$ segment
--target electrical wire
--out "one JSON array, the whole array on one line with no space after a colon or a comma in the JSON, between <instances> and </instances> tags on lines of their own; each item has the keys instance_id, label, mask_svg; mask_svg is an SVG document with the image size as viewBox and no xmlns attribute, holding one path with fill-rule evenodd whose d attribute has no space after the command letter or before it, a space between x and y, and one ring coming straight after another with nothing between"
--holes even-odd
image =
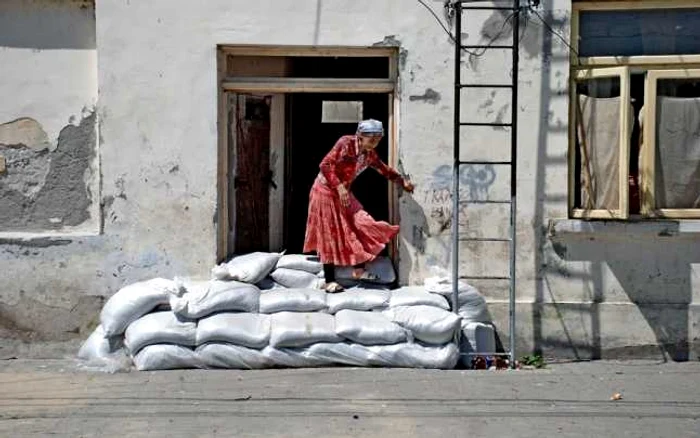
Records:
<instances>
[{"instance_id":1,"label":"electrical wire","mask_svg":"<svg viewBox=\"0 0 700 438\"><path fill-rule=\"evenodd\" d=\"M529 9L542 23L549 32L558 38L562 42L578 57L579 55L578 53L564 37L553 29L542 16L541 16L537 10L531 7Z\"/></svg>"},{"instance_id":2,"label":"electrical wire","mask_svg":"<svg viewBox=\"0 0 700 438\"><path fill-rule=\"evenodd\" d=\"M515 16L515 14L520 12L520 8L516 11L512 11L504 21L498 33L493 37L489 41L484 48L482 48L480 52L477 52L462 48L462 50L472 56L477 57L483 56L487 49L497 40L502 36L506 26L511 19ZM453 42L456 44L457 42L455 37L448 28L442 21L434 10L422 0L417 0L422 6L426 8Z\"/></svg>"}]
</instances>

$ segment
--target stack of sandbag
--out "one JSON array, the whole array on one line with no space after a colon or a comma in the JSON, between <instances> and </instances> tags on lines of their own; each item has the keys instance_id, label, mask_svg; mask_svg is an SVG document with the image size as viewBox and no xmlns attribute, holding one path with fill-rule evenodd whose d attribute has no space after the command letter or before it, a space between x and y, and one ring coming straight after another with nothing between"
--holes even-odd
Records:
<instances>
[{"instance_id":1,"label":"stack of sandbag","mask_svg":"<svg viewBox=\"0 0 700 438\"><path fill-rule=\"evenodd\" d=\"M496 352L496 331L485 299L477 289L463 281L459 279L458 286L457 314L462 318L461 339L460 345L461 361L467 368L471 368L473 358L482 355L487 356L491 353ZM426 279L424 285L426 291L443 296L452 304L453 292L453 283L444 271L440 274Z\"/></svg>"},{"instance_id":2,"label":"stack of sandbag","mask_svg":"<svg viewBox=\"0 0 700 438\"><path fill-rule=\"evenodd\" d=\"M451 369L456 365L460 354L454 341L460 328L461 317L451 312L446 298L419 288L406 288L393 290L371 289L355 286L342 293L332 294L310 287L284 287L282 283L290 285L317 286L322 280L322 267L318 261L306 256L269 253L255 253L235 258L212 269L213 280L201 281L155 279L126 286L110 298L103 308L100 325L81 349L81 357L90 360L112 360L115 354L124 350L139 370L190 368L226 368L249 369L276 367L306 367L336 365L403 367ZM296 282L304 273L313 276L316 282ZM273 282L272 288L263 288L266 282Z\"/></svg>"},{"instance_id":3,"label":"stack of sandbag","mask_svg":"<svg viewBox=\"0 0 700 438\"><path fill-rule=\"evenodd\" d=\"M219 313L199 321L197 332L197 356L201 366L207 368L256 369L274 367L311 367L335 365L435 368L452 369L458 361L458 349L453 341L460 326L460 317L446 310L449 306L444 298L423 291L355 289L332 295L315 289L291 289L275 289L260 292L259 313Z\"/></svg>"}]
</instances>

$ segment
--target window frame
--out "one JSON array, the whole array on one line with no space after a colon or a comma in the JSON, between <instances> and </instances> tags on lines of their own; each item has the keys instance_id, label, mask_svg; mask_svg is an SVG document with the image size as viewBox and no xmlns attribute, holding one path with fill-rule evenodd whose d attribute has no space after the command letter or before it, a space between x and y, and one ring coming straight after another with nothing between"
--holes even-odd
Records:
<instances>
[{"instance_id":1,"label":"window frame","mask_svg":"<svg viewBox=\"0 0 700 438\"><path fill-rule=\"evenodd\" d=\"M640 70L646 73L645 84L645 103L643 112L644 122L641 133L644 143L639 159L640 217L646 219L665 218L688 219L700 219L700 209L679 209L655 208L654 184L656 133L656 84L659 79L688 78L700 77L700 55L607 56L579 57L579 21L581 12L591 11L638 10L700 8L696 0L618 0L610 1L600 0L596 1L574 1L572 5L571 34L569 97L569 170L568 209L570 217L576 219L629 219L629 174L630 142L626 141L626 146L620 150L620 211L614 211L574 208L576 184L575 165L576 131L577 127L576 110L576 82L581 79L581 74L588 75L588 79L596 77L612 77L594 72L610 72L616 69L625 69L625 74L620 78L621 96L621 114L620 124L627 124L630 131L623 131L623 125L619 131L631 133L632 126L628 123L629 113L623 114L629 107L622 103L630 100L630 74ZM622 135L621 142L626 138Z\"/></svg>"},{"instance_id":2,"label":"window frame","mask_svg":"<svg viewBox=\"0 0 700 438\"><path fill-rule=\"evenodd\" d=\"M570 216L574 218L597 219L627 219L629 215L629 165L624 163L628 163L630 146L629 137L631 133L631 125L629 121L629 106L624 104L630 100L630 78L629 66L592 69L578 69L571 75L570 94L569 153L569 194ZM579 128L577 82L600 78L619 78L620 86L619 132L620 132L619 146L618 198L619 196L618 210L574 208L577 175L575 171L576 144L577 132Z\"/></svg>"}]
</instances>

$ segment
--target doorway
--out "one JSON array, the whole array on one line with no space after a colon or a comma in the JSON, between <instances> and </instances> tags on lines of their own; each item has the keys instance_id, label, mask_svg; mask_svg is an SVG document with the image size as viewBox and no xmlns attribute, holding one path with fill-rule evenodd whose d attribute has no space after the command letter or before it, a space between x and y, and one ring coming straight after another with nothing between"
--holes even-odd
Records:
<instances>
[{"instance_id":1,"label":"doorway","mask_svg":"<svg viewBox=\"0 0 700 438\"><path fill-rule=\"evenodd\" d=\"M219 89L219 183L217 259L222 261L234 255L258 251L282 251L299 254L303 249L310 189L319 171L319 164L341 136L354 134L359 120L373 118L384 122L386 135L377 148L380 158L390 165L394 165L396 142L394 115L396 106L395 87L398 72L396 47L336 48L241 46L219 46L217 53ZM388 182L376 172L369 170L358 177L352 188L353 193L375 219L396 222L397 190L390 191Z\"/></svg>"},{"instance_id":2,"label":"doorway","mask_svg":"<svg viewBox=\"0 0 700 438\"><path fill-rule=\"evenodd\" d=\"M357 120L336 122L323 116L324 103L346 102L355 104L361 109L358 119L373 118L382 121L386 127L388 123L388 98L385 94L313 93L296 93L288 96L288 142L285 156L287 161L285 180L285 220L284 241L285 247L289 252L298 253L302 252L306 225L309 193L319 170L319 164L341 136L354 134L357 127ZM388 182L378 173L368 169L359 176L353 184L352 191L365 208L368 213L378 220L389 221L388 197ZM380 158L387 163L389 147L386 135L377 147Z\"/></svg>"}]
</instances>

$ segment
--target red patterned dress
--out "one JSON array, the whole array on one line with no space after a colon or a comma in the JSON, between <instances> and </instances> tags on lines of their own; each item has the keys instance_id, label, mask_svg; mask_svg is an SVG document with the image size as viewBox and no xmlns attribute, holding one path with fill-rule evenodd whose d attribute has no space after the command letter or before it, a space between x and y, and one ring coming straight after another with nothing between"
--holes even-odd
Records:
<instances>
[{"instance_id":1,"label":"red patterned dress","mask_svg":"<svg viewBox=\"0 0 700 438\"><path fill-rule=\"evenodd\" d=\"M304 253L316 251L322 263L343 266L355 266L375 259L389 241L398 234L399 227L383 221L375 221L364 209L350 191L350 186L357 176L368 167L372 167L388 179L394 181L403 181L400 174L383 163L375 150L360 151L356 135L342 136L320 164L320 172L311 190L304 247ZM343 207L337 189L341 183L348 189L349 207Z\"/></svg>"}]
</instances>

